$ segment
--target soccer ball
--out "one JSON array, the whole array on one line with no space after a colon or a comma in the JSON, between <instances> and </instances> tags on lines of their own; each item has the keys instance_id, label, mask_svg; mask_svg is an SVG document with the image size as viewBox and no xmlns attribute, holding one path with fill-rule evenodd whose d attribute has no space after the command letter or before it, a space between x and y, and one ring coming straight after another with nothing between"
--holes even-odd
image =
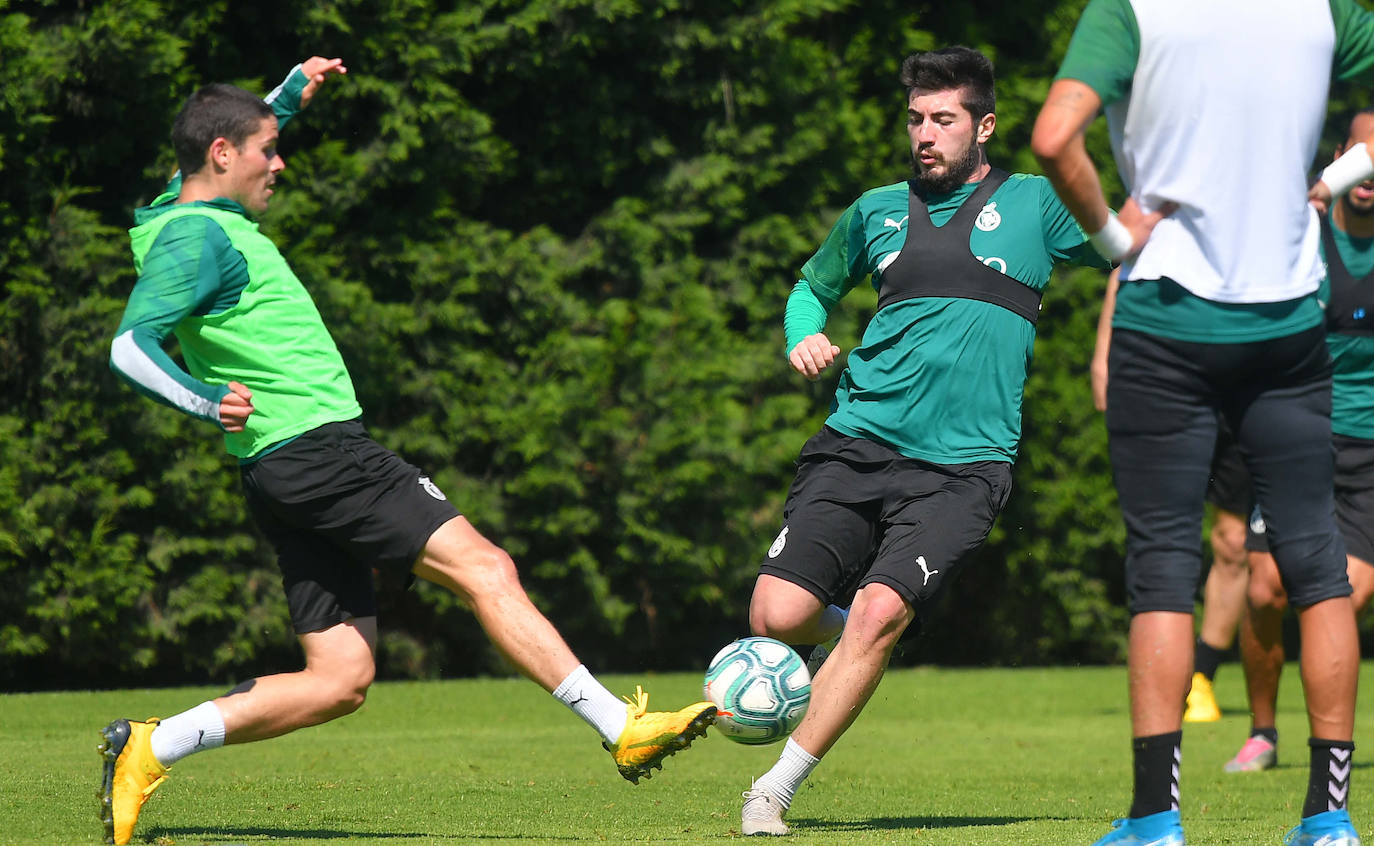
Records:
<instances>
[{"instance_id":1,"label":"soccer ball","mask_svg":"<svg viewBox=\"0 0 1374 846\"><path fill-rule=\"evenodd\" d=\"M801 657L787 644L768 637L747 637L732 642L719 651L710 663L704 678L704 696L718 707L715 728L732 741L749 745L762 745L775 742L789 735L801 721L809 704L811 682L810 675Z\"/></svg>"}]
</instances>

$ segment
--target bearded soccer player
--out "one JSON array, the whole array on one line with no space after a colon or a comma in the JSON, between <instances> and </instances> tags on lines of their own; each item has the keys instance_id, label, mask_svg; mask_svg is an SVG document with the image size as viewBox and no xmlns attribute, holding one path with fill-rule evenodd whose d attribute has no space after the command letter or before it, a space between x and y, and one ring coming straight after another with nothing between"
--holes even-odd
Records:
<instances>
[{"instance_id":1,"label":"bearded soccer player","mask_svg":"<svg viewBox=\"0 0 1374 846\"><path fill-rule=\"evenodd\" d=\"M1331 438L1331 368L1318 289L1323 277L1318 216L1307 202L1307 170L1316 155L1331 78L1374 80L1374 15L1349 0L1299 0L1271 5L1238 0L1090 0L1033 130L1032 147L1064 202L1105 253L1124 260L1113 322L1106 419L1114 478L1127 530L1126 580L1131 617L1128 651L1134 790L1130 812L1097 842L1100 846L1184 844L1178 784L1183 703L1193 666L1193 592L1200 569L1201 514L1219 413L1240 442L1288 596L1298 612L1310 737L1309 780L1300 820L1284 841L1295 846L1352 846L1360 842L1347 811L1359 652L1344 545L1334 519ZM1083 134L1104 105L1119 173L1130 194L1118 219L1110 215ZM1173 212L1149 232L1136 225L1142 212Z\"/></svg>"},{"instance_id":2,"label":"bearded soccer player","mask_svg":"<svg viewBox=\"0 0 1374 846\"><path fill-rule=\"evenodd\" d=\"M116 719L103 730L102 818L107 843L127 844L143 804L182 757L223 745L268 739L349 714L360 706L373 679L377 626L373 570L400 584L412 574L451 590L471 608L492 642L513 665L568 706L598 732L624 778L636 782L703 733L714 718L715 707L704 701L675 712L649 712L642 689L627 706L593 678L523 591L512 559L473 528L425 472L378 445L367 435L348 371L308 292L271 241L259 233L253 216L265 211L284 163L277 151L278 131L329 76L346 73L340 60L313 57L297 67L265 101L229 85L209 85L190 96L171 132L181 172L151 206L137 211L132 244L138 278L112 345L111 366L141 393L223 430L228 452L237 459L250 510L277 553L292 622L304 653L304 669L247 681L220 697L162 721ZM161 348L169 334L176 334L189 372L182 370Z\"/></svg>"},{"instance_id":3,"label":"bearded soccer player","mask_svg":"<svg viewBox=\"0 0 1374 846\"><path fill-rule=\"evenodd\" d=\"M800 785L857 717L879 683L896 642L910 625L921 623L985 537L1008 497L1020 430L1022 393L1030 361L1041 294L1056 262L1080 261L1105 267L1044 178L994 169L984 150L996 127L993 67L984 55L963 46L910 55L901 68L915 178L869 190L850 206L806 265L787 303L784 325L790 364L812 380L835 363L841 350L822 332L828 315L846 294L870 277L880 299L860 345L849 356L826 424L801 450L781 529L762 564L750 605L752 632L803 645L840 637L814 677L809 710L784 747L778 762L745 793L741 831L747 835L784 835L790 830L782 818ZM857 589L847 617L836 603Z\"/></svg>"}]
</instances>

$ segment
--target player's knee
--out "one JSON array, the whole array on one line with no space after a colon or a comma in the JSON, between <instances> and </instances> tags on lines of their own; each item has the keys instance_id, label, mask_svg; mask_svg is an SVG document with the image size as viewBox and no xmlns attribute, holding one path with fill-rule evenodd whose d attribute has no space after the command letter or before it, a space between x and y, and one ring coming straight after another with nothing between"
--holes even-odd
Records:
<instances>
[{"instance_id":1,"label":"player's knee","mask_svg":"<svg viewBox=\"0 0 1374 846\"><path fill-rule=\"evenodd\" d=\"M899 594L884 585L876 584L864 587L856 598L846 625L846 638L853 637L855 644L862 647L887 648L894 644L914 618L914 611Z\"/></svg>"},{"instance_id":2,"label":"player's knee","mask_svg":"<svg viewBox=\"0 0 1374 846\"><path fill-rule=\"evenodd\" d=\"M523 591L514 562L506 552L477 532L461 518L455 518L432 535L414 569L415 575L446 587L466 602L479 601L484 598Z\"/></svg>"},{"instance_id":3,"label":"player's knee","mask_svg":"<svg viewBox=\"0 0 1374 846\"><path fill-rule=\"evenodd\" d=\"M1212 530L1212 566L1227 570L1242 571L1245 567L1245 533L1238 537L1231 537Z\"/></svg>"},{"instance_id":4,"label":"player's knee","mask_svg":"<svg viewBox=\"0 0 1374 846\"><path fill-rule=\"evenodd\" d=\"M1252 572L1247 589L1247 600L1251 609L1259 611L1270 611L1283 610L1287 605L1287 595L1279 578L1277 570L1267 571L1256 570Z\"/></svg>"},{"instance_id":5,"label":"player's knee","mask_svg":"<svg viewBox=\"0 0 1374 846\"><path fill-rule=\"evenodd\" d=\"M317 673L312 685L318 698L317 707L323 720L329 720L348 715L358 710L365 702L368 690L375 677L375 665L369 655L367 659L332 663L326 671Z\"/></svg>"},{"instance_id":6,"label":"player's knee","mask_svg":"<svg viewBox=\"0 0 1374 846\"><path fill-rule=\"evenodd\" d=\"M1213 567L1240 568L1246 566L1246 557L1245 542L1246 536L1244 523L1218 522L1212 529L1210 539L1213 555Z\"/></svg>"},{"instance_id":7,"label":"player's knee","mask_svg":"<svg viewBox=\"0 0 1374 846\"><path fill-rule=\"evenodd\" d=\"M770 637L787 642L796 643L798 635L808 622L808 618L797 609L790 607L783 603L760 599L756 596L749 609L749 621L751 633L756 636Z\"/></svg>"},{"instance_id":8,"label":"player's knee","mask_svg":"<svg viewBox=\"0 0 1374 846\"><path fill-rule=\"evenodd\" d=\"M801 643L808 639L804 636L814 625L822 609L819 601L809 602L798 602L796 592L785 590L770 590L761 584L750 599L749 618L751 634L770 637L790 643Z\"/></svg>"},{"instance_id":9,"label":"player's knee","mask_svg":"<svg viewBox=\"0 0 1374 846\"><path fill-rule=\"evenodd\" d=\"M427 562L433 570L420 574L428 579L438 581L468 603L480 603L489 599L524 592L513 559L501 548L485 542L443 555L434 556Z\"/></svg>"},{"instance_id":10,"label":"player's knee","mask_svg":"<svg viewBox=\"0 0 1374 846\"><path fill-rule=\"evenodd\" d=\"M515 564L511 556L499 547L491 545L486 548L473 552L463 568L466 576L466 586L474 598L503 595L523 591Z\"/></svg>"},{"instance_id":11,"label":"player's knee","mask_svg":"<svg viewBox=\"0 0 1374 846\"><path fill-rule=\"evenodd\" d=\"M1353 591L1351 598L1357 613L1362 612L1368 605L1374 594L1374 565L1357 558L1349 556L1348 575Z\"/></svg>"}]
</instances>

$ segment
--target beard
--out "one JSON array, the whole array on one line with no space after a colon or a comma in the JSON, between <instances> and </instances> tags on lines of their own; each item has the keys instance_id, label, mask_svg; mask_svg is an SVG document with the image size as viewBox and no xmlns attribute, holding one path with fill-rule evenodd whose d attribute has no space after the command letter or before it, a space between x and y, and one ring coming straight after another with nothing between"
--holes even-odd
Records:
<instances>
[{"instance_id":1,"label":"beard","mask_svg":"<svg viewBox=\"0 0 1374 846\"><path fill-rule=\"evenodd\" d=\"M940 174L922 173L920 164L913 151L911 162L915 177L915 182L924 194L931 195L949 194L968 181L969 177L976 171L981 162L981 152L978 144L972 142L957 159L946 160L944 172Z\"/></svg>"},{"instance_id":2,"label":"beard","mask_svg":"<svg viewBox=\"0 0 1374 846\"><path fill-rule=\"evenodd\" d=\"M1352 200L1349 193L1345 193L1339 201L1342 205L1344 214L1351 217L1364 218L1369 218L1374 216L1374 203L1366 204L1358 204Z\"/></svg>"}]
</instances>

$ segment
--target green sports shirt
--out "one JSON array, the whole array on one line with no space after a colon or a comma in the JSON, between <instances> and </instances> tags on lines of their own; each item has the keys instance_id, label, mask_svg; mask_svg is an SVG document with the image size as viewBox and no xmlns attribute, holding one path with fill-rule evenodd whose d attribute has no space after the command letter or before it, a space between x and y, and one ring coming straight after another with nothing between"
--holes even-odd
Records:
<instances>
[{"instance_id":1,"label":"green sports shirt","mask_svg":"<svg viewBox=\"0 0 1374 846\"><path fill-rule=\"evenodd\" d=\"M1374 337L1333 332L1327 334L1327 344L1333 360L1332 395L1332 429L1334 433L1353 438L1374 439ZM1332 226L1333 239L1343 262L1352 276L1359 280L1374 271L1374 238L1352 238L1338 227ZM1318 298L1324 303L1329 302L1329 284L1324 282Z\"/></svg>"},{"instance_id":2,"label":"green sports shirt","mask_svg":"<svg viewBox=\"0 0 1374 846\"><path fill-rule=\"evenodd\" d=\"M868 323L860 345L849 353L826 424L847 435L881 441L907 457L943 464L1014 460L1021 433L1021 402L1035 335L1035 326L1005 308L978 300L946 297L921 297L894 302L879 310ZM822 329L829 311L848 293L866 280L880 289L883 269L895 259L905 243L909 200L907 181L868 190L844 211L815 255L804 264L800 280L788 301L784 326L789 351L803 338ZM1086 242L1085 236L1044 177L1014 174L988 198L969 237L969 251L981 262L1040 292L1047 286L1054 264L1069 260L1105 268L1107 264ZM978 184L970 183L947 195L927 198L930 221L937 226L946 223Z\"/></svg>"},{"instance_id":3,"label":"green sports shirt","mask_svg":"<svg viewBox=\"0 0 1374 846\"><path fill-rule=\"evenodd\" d=\"M309 294L276 248L240 205L223 198L209 202L177 203L179 175L150 206L137 210L130 236L137 279L111 346L110 367L142 394L196 417L219 425L219 406L232 380L250 388L254 410L241 433L224 432L227 452L247 460L278 443L326 423L357 418L361 413L347 369ZM299 96L307 81L298 66L268 99L282 126L299 108ZM187 369L181 369L162 347L175 334Z\"/></svg>"}]
</instances>

